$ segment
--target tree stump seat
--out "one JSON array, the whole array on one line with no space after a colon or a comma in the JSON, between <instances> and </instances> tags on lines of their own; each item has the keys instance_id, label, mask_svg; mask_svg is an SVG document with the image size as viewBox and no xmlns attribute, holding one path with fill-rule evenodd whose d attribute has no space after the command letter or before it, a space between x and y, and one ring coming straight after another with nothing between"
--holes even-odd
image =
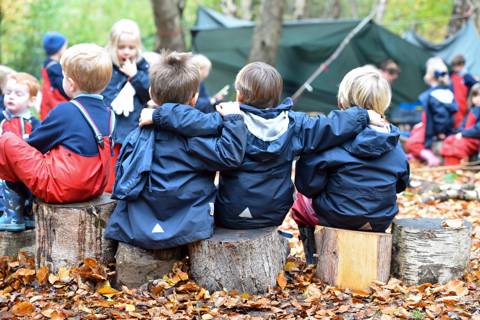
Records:
<instances>
[{"instance_id":1,"label":"tree stump seat","mask_svg":"<svg viewBox=\"0 0 480 320\"><path fill-rule=\"evenodd\" d=\"M119 242L117 251L115 256L116 260L116 286L120 288L122 284L130 288L137 288L151 280L162 278L170 272L175 262L180 260L185 256L183 247L161 250L148 250L133 246L125 243Z\"/></svg>"},{"instance_id":2,"label":"tree stump seat","mask_svg":"<svg viewBox=\"0 0 480 320\"><path fill-rule=\"evenodd\" d=\"M12 232L4 231L0 232L0 256L16 256L20 251L24 251L34 255L35 249L35 230L26 230L21 232Z\"/></svg>"},{"instance_id":3,"label":"tree stump seat","mask_svg":"<svg viewBox=\"0 0 480 320\"><path fill-rule=\"evenodd\" d=\"M453 279L461 278L465 271L469 260L470 252L472 225L467 221L458 221L451 222L436 218L410 218L408 219L396 219L393 223L392 228L393 240L392 273L407 284L412 285L418 285L424 283L445 283Z\"/></svg>"},{"instance_id":4,"label":"tree stump seat","mask_svg":"<svg viewBox=\"0 0 480 320\"><path fill-rule=\"evenodd\" d=\"M114 262L116 242L104 239L104 231L108 220L115 207L115 200L110 199L110 194L104 194L99 197L86 202L63 204L51 204L36 200L34 204L35 222L36 249L35 258L37 268L46 264L52 272L57 272L60 267L72 267L77 265L86 258L93 258L102 263L106 264Z\"/></svg>"},{"instance_id":5,"label":"tree stump seat","mask_svg":"<svg viewBox=\"0 0 480 320\"><path fill-rule=\"evenodd\" d=\"M359 290L368 288L373 281L377 281L387 282L389 278L392 242L392 235L387 233L379 233L348 230L317 226L315 230L315 240L318 259L316 272L318 277L324 282L330 285L340 288L347 288Z\"/></svg>"},{"instance_id":6,"label":"tree stump seat","mask_svg":"<svg viewBox=\"0 0 480 320\"><path fill-rule=\"evenodd\" d=\"M190 261L190 271L192 276L200 286L204 287L211 292L224 289L253 294L263 293L275 286L278 273L282 271L290 250L287 239L278 234L276 226L266 228L243 230L236 230L221 228L216 228L214 234L211 238L193 243L188 245Z\"/></svg>"}]
</instances>

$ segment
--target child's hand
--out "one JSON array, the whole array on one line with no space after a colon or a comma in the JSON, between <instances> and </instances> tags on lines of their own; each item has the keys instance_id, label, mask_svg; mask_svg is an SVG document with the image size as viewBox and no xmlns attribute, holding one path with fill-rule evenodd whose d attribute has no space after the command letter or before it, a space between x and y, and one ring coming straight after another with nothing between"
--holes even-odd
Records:
<instances>
[{"instance_id":1,"label":"child's hand","mask_svg":"<svg viewBox=\"0 0 480 320\"><path fill-rule=\"evenodd\" d=\"M130 78L134 77L136 75L137 71L137 66L135 62L128 59L127 59L124 64L120 67L120 70Z\"/></svg>"},{"instance_id":2,"label":"child's hand","mask_svg":"<svg viewBox=\"0 0 480 320\"><path fill-rule=\"evenodd\" d=\"M139 126L141 127L153 124L153 113L155 109L148 108L144 108L141 113L139 120Z\"/></svg>"},{"instance_id":3,"label":"child's hand","mask_svg":"<svg viewBox=\"0 0 480 320\"><path fill-rule=\"evenodd\" d=\"M217 105L216 108L217 112L218 112L223 116L225 116L231 114L240 114L239 102L225 102Z\"/></svg>"},{"instance_id":4,"label":"child's hand","mask_svg":"<svg viewBox=\"0 0 480 320\"><path fill-rule=\"evenodd\" d=\"M372 110L367 110L369 117L370 121L369 122L370 125L381 127L385 127L388 123L387 122L381 115L376 112Z\"/></svg>"}]
</instances>

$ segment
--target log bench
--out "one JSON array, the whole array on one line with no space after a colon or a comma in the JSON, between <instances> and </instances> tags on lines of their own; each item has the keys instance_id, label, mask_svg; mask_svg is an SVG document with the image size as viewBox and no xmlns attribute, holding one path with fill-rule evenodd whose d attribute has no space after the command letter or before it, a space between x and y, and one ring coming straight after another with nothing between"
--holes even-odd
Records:
<instances>
[{"instance_id":1,"label":"log bench","mask_svg":"<svg viewBox=\"0 0 480 320\"><path fill-rule=\"evenodd\" d=\"M318 258L316 274L324 283L340 288L347 288L359 290L367 289L373 281L381 281L386 283L389 280L391 256L392 240L392 235L387 233L379 233L348 230L317 226L315 230L315 236L316 250Z\"/></svg>"},{"instance_id":2,"label":"log bench","mask_svg":"<svg viewBox=\"0 0 480 320\"><path fill-rule=\"evenodd\" d=\"M10 232L6 231L0 232L0 256L16 256L20 251L24 251L29 253L33 255L35 252L35 230L26 230L21 232Z\"/></svg>"},{"instance_id":3,"label":"log bench","mask_svg":"<svg viewBox=\"0 0 480 320\"><path fill-rule=\"evenodd\" d=\"M468 263L470 252L472 225L467 221L457 221L453 223L441 219L427 218L411 218L409 219L395 219L392 226L393 242L392 273L409 285L416 285L424 283L445 283L453 279L462 278Z\"/></svg>"},{"instance_id":4,"label":"log bench","mask_svg":"<svg viewBox=\"0 0 480 320\"><path fill-rule=\"evenodd\" d=\"M276 227L244 230L232 230L217 227L212 238L187 245L190 259L190 273L197 283L211 292L224 289L253 294L263 293L275 286L278 273L282 271L290 250L288 242L285 238L279 235Z\"/></svg>"},{"instance_id":5,"label":"log bench","mask_svg":"<svg viewBox=\"0 0 480 320\"><path fill-rule=\"evenodd\" d=\"M104 230L107 222L115 206L115 201L110 198L110 194L104 194L99 197L86 202L65 204L50 204L36 200L33 209L35 216L35 228L36 246L35 259L37 268L46 264L52 272L57 272L60 267L69 267L76 266L86 258L93 258L102 263L106 264L114 262L116 242L104 239Z\"/></svg>"}]
</instances>

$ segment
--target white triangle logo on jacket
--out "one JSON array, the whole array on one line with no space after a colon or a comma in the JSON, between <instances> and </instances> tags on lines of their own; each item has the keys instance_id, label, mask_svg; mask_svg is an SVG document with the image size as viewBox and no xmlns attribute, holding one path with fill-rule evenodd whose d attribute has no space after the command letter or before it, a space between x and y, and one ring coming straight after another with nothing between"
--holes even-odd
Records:
<instances>
[{"instance_id":1,"label":"white triangle logo on jacket","mask_svg":"<svg viewBox=\"0 0 480 320\"><path fill-rule=\"evenodd\" d=\"M253 217L248 207L240 213L239 217L243 218L247 218L252 219Z\"/></svg>"},{"instance_id":2,"label":"white triangle logo on jacket","mask_svg":"<svg viewBox=\"0 0 480 320\"><path fill-rule=\"evenodd\" d=\"M164 231L162 227L161 228L160 224L157 223L152 230L152 233L163 233Z\"/></svg>"}]
</instances>

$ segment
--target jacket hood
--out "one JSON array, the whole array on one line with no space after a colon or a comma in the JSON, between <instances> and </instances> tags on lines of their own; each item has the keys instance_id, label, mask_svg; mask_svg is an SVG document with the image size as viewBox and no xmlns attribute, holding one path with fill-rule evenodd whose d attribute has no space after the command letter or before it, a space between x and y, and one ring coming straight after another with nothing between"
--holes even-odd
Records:
<instances>
[{"instance_id":1,"label":"jacket hood","mask_svg":"<svg viewBox=\"0 0 480 320\"><path fill-rule=\"evenodd\" d=\"M248 130L249 134L262 141L261 143L248 144L246 153L260 160L267 160L274 158L284 150L286 144L289 143L288 139L280 139L289 130L290 120L288 113L293 106L293 102L291 98L287 98L280 104L274 108L262 109L243 104L239 105L244 119L245 124Z\"/></svg>"},{"instance_id":2,"label":"jacket hood","mask_svg":"<svg viewBox=\"0 0 480 320\"><path fill-rule=\"evenodd\" d=\"M378 158L388 152L392 151L396 146L398 142L400 133L398 128L390 124L388 128L380 128L372 126L368 126L353 139L343 144L344 149L351 154L359 158Z\"/></svg>"}]
</instances>

